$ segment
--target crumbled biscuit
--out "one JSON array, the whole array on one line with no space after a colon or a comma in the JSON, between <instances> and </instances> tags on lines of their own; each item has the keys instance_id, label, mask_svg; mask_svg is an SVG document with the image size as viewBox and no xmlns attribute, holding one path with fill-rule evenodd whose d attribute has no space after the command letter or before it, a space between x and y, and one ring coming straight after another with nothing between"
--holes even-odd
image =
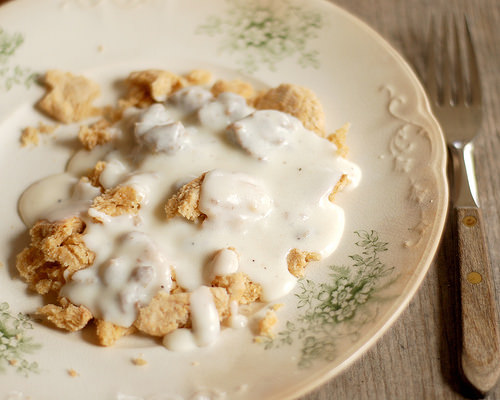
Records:
<instances>
[{"instance_id":1,"label":"crumbled biscuit","mask_svg":"<svg viewBox=\"0 0 500 400\"><path fill-rule=\"evenodd\" d=\"M100 119L100 120L90 125L82 125L79 130L78 137L84 148L88 150L92 150L95 146L100 145L107 143L113 139L113 134L110 129L111 125L106 119Z\"/></svg>"},{"instance_id":2,"label":"crumbled biscuit","mask_svg":"<svg viewBox=\"0 0 500 400\"><path fill-rule=\"evenodd\" d=\"M230 92L235 93L243 97L248 100L252 99L255 95L255 91L251 84L237 79L229 81L219 80L215 82L211 89L212 94L216 97L221 93L226 92Z\"/></svg>"},{"instance_id":3,"label":"crumbled biscuit","mask_svg":"<svg viewBox=\"0 0 500 400\"><path fill-rule=\"evenodd\" d=\"M91 208L99 213L103 213L113 217L125 214L137 214L139 210L141 200L136 190L130 186L119 186L106 190L102 195L95 197ZM102 219L96 215L92 215L95 219L102 222Z\"/></svg>"},{"instance_id":4,"label":"crumbled biscuit","mask_svg":"<svg viewBox=\"0 0 500 400\"><path fill-rule=\"evenodd\" d=\"M143 109L148 107L154 103L154 101L150 95L149 91L146 87L138 86L129 86L127 93L125 97L118 100L118 113L123 114L124 110L130 107L135 107Z\"/></svg>"},{"instance_id":5,"label":"crumbled biscuit","mask_svg":"<svg viewBox=\"0 0 500 400\"><path fill-rule=\"evenodd\" d=\"M337 149L337 154L341 157L346 158L348 154L349 149L346 143L346 135L349 129L350 125L349 123L345 123L342 127L338 129L333 133L327 136L328 140L336 145Z\"/></svg>"},{"instance_id":6,"label":"crumbled biscuit","mask_svg":"<svg viewBox=\"0 0 500 400\"><path fill-rule=\"evenodd\" d=\"M312 252L302 251L295 248L288 253L287 258L288 269L290 273L296 277L300 278L305 275L305 268L308 263L312 261L316 261L320 260L320 256L317 252Z\"/></svg>"},{"instance_id":7,"label":"crumbled biscuit","mask_svg":"<svg viewBox=\"0 0 500 400\"><path fill-rule=\"evenodd\" d=\"M218 312L220 321L224 320L230 316L229 295L225 288L211 287L210 289L214 302L216 308Z\"/></svg>"},{"instance_id":8,"label":"crumbled biscuit","mask_svg":"<svg viewBox=\"0 0 500 400\"><path fill-rule=\"evenodd\" d=\"M218 276L211 282L212 286L217 287L225 288L230 297L230 301L235 301L239 304L249 304L259 300L262 292L262 288L259 284L253 283L247 275L241 272L238 272L230 275Z\"/></svg>"},{"instance_id":9,"label":"crumbled biscuit","mask_svg":"<svg viewBox=\"0 0 500 400\"><path fill-rule=\"evenodd\" d=\"M319 100L313 92L306 88L291 84L281 84L280 86L268 90L261 93L254 99L253 104L256 109L272 109L288 113L302 121L304 127L315 132L319 135L325 137L325 117L322 105Z\"/></svg>"},{"instance_id":10,"label":"crumbled biscuit","mask_svg":"<svg viewBox=\"0 0 500 400\"><path fill-rule=\"evenodd\" d=\"M101 108L101 116L111 124L115 123L122 119L124 110L124 109L128 107L120 107L119 105L115 107L113 106L107 105Z\"/></svg>"},{"instance_id":11,"label":"crumbled biscuit","mask_svg":"<svg viewBox=\"0 0 500 400\"><path fill-rule=\"evenodd\" d=\"M260 320L258 325L259 331L259 335L262 336L273 339L272 338L274 337L273 328L276 324L278 321L276 313L274 310L270 309L266 313L265 317Z\"/></svg>"},{"instance_id":12,"label":"crumbled biscuit","mask_svg":"<svg viewBox=\"0 0 500 400\"><path fill-rule=\"evenodd\" d=\"M165 210L167 218L168 219L178 216L182 216L191 221L195 222L202 221L206 216L198 208L202 182L203 182L205 176L204 172L200 177L196 178L179 189L167 202L165 206Z\"/></svg>"},{"instance_id":13,"label":"crumbled biscuit","mask_svg":"<svg viewBox=\"0 0 500 400\"><path fill-rule=\"evenodd\" d=\"M48 304L38 309L36 314L42 315L57 327L68 331L73 332L83 329L93 317L90 311L85 306L77 306L64 300L63 305L59 306L52 304Z\"/></svg>"},{"instance_id":14,"label":"crumbled biscuit","mask_svg":"<svg viewBox=\"0 0 500 400\"><path fill-rule=\"evenodd\" d=\"M185 327L189 320L189 293L181 293L171 294L161 291L157 293L148 306L139 309L138 316L134 324L136 328L140 331L153 336L164 336L169 333L178 328Z\"/></svg>"},{"instance_id":15,"label":"crumbled biscuit","mask_svg":"<svg viewBox=\"0 0 500 400\"><path fill-rule=\"evenodd\" d=\"M147 107L156 101L165 101L168 95L181 88L185 85L183 78L171 72L157 69L149 69L130 73L125 82L128 86L129 90L123 104L127 104L141 108Z\"/></svg>"},{"instance_id":16,"label":"crumbled biscuit","mask_svg":"<svg viewBox=\"0 0 500 400\"><path fill-rule=\"evenodd\" d=\"M38 129L34 127L29 126L25 128L24 128L21 134L21 143L22 147L27 147L25 146L32 145L37 146L39 143L39 131Z\"/></svg>"},{"instance_id":17,"label":"crumbled biscuit","mask_svg":"<svg viewBox=\"0 0 500 400\"><path fill-rule=\"evenodd\" d=\"M74 377L78 377L79 375L79 373L75 370L71 368L67 370L69 376Z\"/></svg>"},{"instance_id":18,"label":"crumbled biscuit","mask_svg":"<svg viewBox=\"0 0 500 400\"><path fill-rule=\"evenodd\" d=\"M148 363L144 358L140 357L136 357L131 360L134 365L139 366L144 366L148 364Z\"/></svg>"},{"instance_id":19,"label":"crumbled biscuit","mask_svg":"<svg viewBox=\"0 0 500 400\"><path fill-rule=\"evenodd\" d=\"M52 125L46 124L40 121L38 125L38 131L42 134L52 134L59 126L58 124L54 125Z\"/></svg>"},{"instance_id":20,"label":"crumbled biscuit","mask_svg":"<svg viewBox=\"0 0 500 400\"><path fill-rule=\"evenodd\" d=\"M96 322L96 332L99 343L102 346L111 346L119 339L124 336L129 335L137 331L134 326L128 327L122 327L114 324L110 322L104 320L98 319Z\"/></svg>"},{"instance_id":21,"label":"crumbled biscuit","mask_svg":"<svg viewBox=\"0 0 500 400\"><path fill-rule=\"evenodd\" d=\"M196 69L191 71L187 74L184 77L188 84L193 85L204 85L210 83L212 80L212 73L209 71L200 69Z\"/></svg>"},{"instance_id":22,"label":"crumbled biscuit","mask_svg":"<svg viewBox=\"0 0 500 400\"><path fill-rule=\"evenodd\" d=\"M164 336L176 329L186 327L190 325L190 293L180 293L170 294L161 291L157 293L148 306L140 309L138 316L134 324L140 331L153 336ZM221 321L229 316L229 296L224 288L211 287L210 290Z\"/></svg>"},{"instance_id":23,"label":"crumbled biscuit","mask_svg":"<svg viewBox=\"0 0 500 400\"><path fill-rule=\"evenodd\" d=\"M343 173L341 177L334 187L332 191L329 195L329 201L334 202L336 194L344 189L349 183L350 182L347 175Z\"/></svg>"},{"instance_id":24,"label":"crumbled biscuit","mask_svg":"<svg viewBox=\"0 0 500 400\"><path fill-rule=\"evenodd\" d=\"M70 277L75 272L91 265L96 255L86 247L82 235L86 225L79 217L73 217L62 221L49 222L45 220L38 221L30 230L31 241L30 245L17 255L16 266L21 275L28 283L30 288L41 294L45 294L52 290L57 291L66 281L64 274Z\"/></svg>"},{"instance_id":25,"label":"crumbled biscuit","mask_svg":"<svg viewBox=\"0 0 500 400\"><path fill-rule=\"evenodd\" d=\"M99 110L92 105L93 101L100 95L100 89L98 84L82 76L75 76L70 73L54 70L48 70L45 76L44 81L49 90L38 104L39 108L51 117L64 123L69 123L76 122L88 117L99 114Z\"/></svg>"},{"instance_id":26,"label":"crumbled biscuit","mask_svg":"<svg viewBox=\"0 0 500 400\"><path fill-rule=\"evenodd\" d=\"M31 144L35 146L39 144L39 134L50 134L54 132L58 127L58 125L51 125L45 124L40 121L38 127L34 127L30 126L22 130L21 137L21 145L24 147Z\"/></svg>"},{"instance_id":27,"label":"crumbled biscuit","mask_svg":"<svg viewBox=\"0 0 500 400\"><path fill-rule=\"evenodd\" d=\"M88 179L88 180L92 186L99 187L103 189L104 189L101 184L99 179L106 166L107 163L104 161L98 161L92 170L84 177L81 179Z\"/></svg>"}]
</instances>

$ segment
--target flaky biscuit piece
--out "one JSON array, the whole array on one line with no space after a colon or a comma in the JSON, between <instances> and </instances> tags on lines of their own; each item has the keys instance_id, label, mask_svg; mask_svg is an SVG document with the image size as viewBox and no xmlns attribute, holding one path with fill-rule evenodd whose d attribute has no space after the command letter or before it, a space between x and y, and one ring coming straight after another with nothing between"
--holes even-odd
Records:
<instances>
[{"instance_id":1,"label":"flaky biscuit piece","mask_svg":"<svg viewBox=\"0 0 500 400\"><path fill-rule=\"evenodd\" d=\"M207 216L201 212L199 208L199 202L202 184L206 173L203 174L181 187L167 202L165 206L165 209L167 220L176 216L181 216L191 221L196 222L202 221Z\"/></svg>"},{"instance_id":2,"label":"flaky biscuit piece","mask_svg":"<svg viewBox=\"0 0 500 400\"><path fill-rule=\"evenodd\" d=\"M305 268L309 262L313 261L317 261L321 259L320 255L315 252L302 251L298 249L294 248L288 253L287 258L288 269L291 274L298 278L302 278L305 274Z\"/></svg>"},{"instance_id":3,"label":"flaky biscuit piece","mask_svg":"<svg viewBox=\"0 0 500 400\"><path fill-rule=\"evenodd\" d=\"M92 150L96 146L105 144L109 142L113 139L113 134L111 130L111 123L104 119L100 119L100 120L90 125L82 125L79 130L78 137L84 148L88 150Z\"/></svg>"},{"instance_id":4,"label":"flaky biscuit piece","mask_svg":"<svg viewBox=\"0 0 500 400\"><path fill-rule=\"evenodd\" d=\"M329 195L329 201L334 202L336 194L342 191L350 182L348 178L347 174L342 174L341 178L340 179L334 187L332 191Z\"/></svg>"},{"instance_id":5,"label":"flaky biscuit piece","mask_svg":"<svg viewBox=\"0 0 500 400\"><path fill-rule=\"evenodd\" d=\"M108 321L98 319L96 322L96 333L98 340L99 344L106 347L111 346L119 339L124 336L132 334L138 330L134 326L128 327L124 327L116 325Z\"/></svg>"},{"instance_id":6,"label":"flaky biscuit piece","mask_svg":"<svg viewBox=\"0 0 500 400\"><path fill-rule=\"evenodd\" d=\"M141 198L133 187L129 186L118 186L107 190L101 195L94 198L91 209L96 211L113 217L125 214L132 214L136 215L139 211ZM93 218L102 222L101 218L92 214Z\"/></svg>"},{"instance_id":7,"label":"flaky biscuit piece","mask_svg":"<svg viewBox=\"0 0 500 400\"><path fill-rule=\"evenodd\" d=\"M138 317L134 324L138 330L152 336L157 336L162 337L176 329L190 326L190 293L185 293L187 292L171 294L161 291L157 293L148 306L139 309ZM210 290L221 321L229 316L229 296L225 289L212 287Z\"/></svg>"},{"instance_id":8,"label":"flaky biscuit piece","mask_svg":"<svg viewBox=\"0 0 500 400\"><path fill-rule=\"evenodd\" d=\"M135 71L129 74L125 81L130 90L124 100L135 106L142 108L151 104L155 101L165 101L168 95L185 86L185 80L180 76L168 71L156 69L147 69L149 70ZM152 100L148 103L148 97Z\"/></svg>"},{"instance_id":9,"label":"flaky biscuit piece","mask_svg":"<svg viewBox=\"0 0 500 400\"><path fill-rule=\"evenodd\" d=\"M138 330L152 336L163 336L178 328L185 327L189 320L189 293L181 293L171 294L161 291L157 293L148 306L140 309L134 325Z\"/></svg>"},{"instance_id":10,"label":"flaky biscuit piece","mask_svg":"<svg viewBox=\"0 0 500 400\"><path fill-rule=\"evenodd\" d=\"M96 255L87 248L83 239L85 224L79 217L73 217L62 221L52 222L44 220L38 221L30 230L31 241L30 246L26 248L17 255L16 266L20 274L27 282L30 288L41 294L59 290L65 282L64 273L70 278L74 272L92 265Z\"/></svg>"},{"instance_id":11,"label":"flaky biscuit piece","mask_svg":"<svg viewBox=\"0 0 500 400\"><path fill-rule=\"evenodd\" d=\"M51 125L45 124L40 121L37 127L29 126L23 129L21 133L21 139L20 137L22 147L25 147L29 145L33 145L35 146L39 144L39 134L50 134L54 132L58 127L58 125Z\"/></svg>"},{"instance_id":12,"label":"flaky biscuit piece","mask_svg":"<svg viewBox=\"0 0 500 400\"><path fill-rule=\"evenodd\" d=\"M83 329L93 317L90 311L85 306L77 306L71 303L66 299L62 298L61 301L61 306L50 304L45 305L37 310L37 314L44 316L49 321L57 327L70 332L74 332Z\"/></svg>"},{"instance_id":13,"label":"flaky biscuit piece","mask_svg":"<svg viewBox=\"0 0 500 400\"><path fill-rule=\"evenodd\" d=\"M98 187L104 190L104 189L99 180L101 175L105 168L107 163L104 161L98 161L92 170L88 172L89 173L85 176L81 178L83 179L87 179L93 187Z\"/></svg>"},{"instance_id":14,"label":"flaky biscuit piece","mask_svg":"<svg viewBox=\"0 0 500 400\"><path fill-rule=\"evenodd\" d=\"M239 304L249 304L259 300L262 292L262 288L260 284L253 283L247 275L241 272L238 272L233 274L215 277L211 283L212 287L220 287L226 289L230 297L230 301L235 301Z\"/></svg>"},{"instance_id":15,"label":"flaky biscuit piece","mask_svg":"<svg viewBox=\"0 0 500 400\"><path fill-rule=\"evenodd\" d=\"M184 76L184 78L189 85L204 85L209 83L213 80L212 74L210 71L201 69L195 69L193 70L192 70Z\"/></svg>"},{"instance_id":16,"label":"flaky biscuit piece","mask_svg":"<svg viewBox=\"0 0 500 400\"><path fill-rule=\"evenodd\" d=\"M36 127L28 126L22 130L21 137L21 139L20 137L22 147L25 147L29 145L37 146L39 143L39 131Z\"/></svg>"},{"instance_id":17,"label":"flaky biscuit piece","mask_svg":"<svg viewBox=\"0 0 500 400\"><path fill-rule=\"evenodd\" d=\"M340 128L331 134L327 136L328 140L336 145L337 149L337 154L341 157L346 158L348 154L349 149L346 143L346 135L349 129L350 125L351 124L347 123Z\"/></svg>"},{"instance_id":18,"label":"flaky biscuit piece","mask_svg":"<svg viewBox=\"0 0 500 400\"><path fill-rule=\"evenodd\" d=\"M75 76L68 72L64 72L57 70L50 70L45 73L44 81L49 90L37 105L44 112L55 119L64 123L69 123L76 122L99 113L99 109L93 107L92 103L100 94L100 88L98 84L83 76Z\"/></svg>"},{"instance_id":19,"label":"flaky biscuit piece","mask_svg":"<svg viewBox=\"0 0 500 400\"><path fill-rule=\"evenodd\" d=\"M253 102L253 106L257 109L272 109L284 112L290 114L299 119L303 123L304 127L315 132L323 138L325 135L325 117L322 105L316 95L309 89L299 86L291 84L282 84L277 87L267 90L257 95Z\"/></svg>"},{"instance_id":20,"label":"flaky biscuit piece","mask_svg":"<svg viewBox=\"0 0 500 400\"><path fill-rule=\"evenodd\" d=\"M243 97L248 101L255 96L255 91L252 85L246 82L242 81L238 79L228 81L222 80L217 80L214 84L211 89L212 94L216 97L220 94L224 92L230 92L235 93Z\"/></svg>"},{"instance_id":21,"label":"flaky biscuit piece","mask_svg":"<svg viewBox=\"0 0 500 400\"><path fill-rule=\"evenodd\" d=\"M273 330L274 326L277 324L278 320L276 313L274 309L271 309L267 311L265 316L258 322L259 335L265 337L272 339L275 336Z\"/></svg>"}]
</instances>

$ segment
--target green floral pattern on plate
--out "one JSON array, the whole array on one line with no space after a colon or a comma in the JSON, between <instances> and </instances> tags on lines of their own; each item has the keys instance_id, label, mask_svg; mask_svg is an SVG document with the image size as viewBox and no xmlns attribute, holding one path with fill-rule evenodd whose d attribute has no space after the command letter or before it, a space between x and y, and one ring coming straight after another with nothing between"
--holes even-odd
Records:
<instances>
[{"instance_id":1,"label":"green floral pattern on plate","mask_svg":"<svg viewBox=\"0 0 500 400\"><path fill-rule=\"evenodd\" d=\"M23 85L29 89L36 80L38 75L29 69L13 63L12 59L18 49L24 42L24 36L21 34L16 32L11 34L7 32L0 27L0 90L8 91L15 85Z\"/></svg>"},{"instance_id":2,"label":"green floral pattern on plate","mask_svg":"<svg viewBox=\"0 0 500 400\"><path fill-rule=\"evenodd\" d=\"M26 335L25 331L33 328L31 321L27 315L20 313L16 316L11 313L9 304L3 301L0 305L0 373L6 372L8 367L15 368L17 372L26 376L31 372L39 372L39 368L38 363L29 361L25 359L25 355L32 352L41 346L33 342L32 338Z\"/></svg>"},{"instance_id":3,"label":"green floral pattern on plate","mask_svg":"<svg viewBox=\"0 0 500 400\"><path fill-rule=\"evenodd\" d=\"M220 36L221 40L218 50L235 55L237 62L245 73L252 73L258 70L261 66L265 66L272 70L276 70L276 64L286 58L296 56L298 64L304 68L308 67L319 68L320 64L318 51L309 47L311 39L315 38L324 24L323 17L320 13L293 3L289 1L270 2L239 0L229 0L229 7L225 16L209 16L204 25L198 26L197 33L212 36Z\"/></svg>"},{"instance_id":4,"label":"green floral pattern on plate","mask_svg":"<svg viewBox=\"0 0 500 400\"><path fill-rule=\"evenodd\" d=\"M351 336L355 337L361 326L374 319L376 314L371 304L381 300L377 293L394 282L396 278L389 278L395 268L386 265L382 260L380 255L388 250L388 243L381 240L378 233L373 231L355 231L357 239L355 245L359 248L359 252L349 256L352 265L330 266L329 280L320 284L308 279L301 279L298 286L299 292L295 294L298 300L297 307L300 311L295 320L286 322L286 328L278 333L274 338L264 338L262 342L266 349L277 348L286 345L292 345L297 341L301 342L301 351L298 367L310 367L314 361L320 359L331 361L335 358L337 347L336 342L340 337Z\"/></svg>"}]
</instances>

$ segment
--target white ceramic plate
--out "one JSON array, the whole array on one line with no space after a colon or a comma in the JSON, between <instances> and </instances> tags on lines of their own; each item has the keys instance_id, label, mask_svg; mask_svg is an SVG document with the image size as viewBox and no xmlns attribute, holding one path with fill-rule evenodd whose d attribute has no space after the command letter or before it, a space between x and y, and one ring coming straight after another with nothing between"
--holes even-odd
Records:
<instances>
[{"instance_id":1,"label":"white ceramic plate","mask_svg":"<svg viewBox=\"0 0 500 400\"><path fill-rule=\"evenodd\" d=\"M420 284L436 250L444 222L448 195L445 177L445 146L439 127L430 112L422 88L402 58L372 30L342 10L325 1L168 0L15 0L0 7L0 168L1 172L0 293L0 399L121 399L285 399L299 396L340 372L380 337L410 300ZM362 167L363 179L359 189L337 196L337 202L345 209L347 222L342 242L333 256L311 269L309 274L283 302L275 339L255 344L251 332L227 330L215 346L188 353L172 353L151 340L126 338L110 349L95 345L91 328L71 335L45 326L27 317L43 300L28 292L14 269L15 256L27 243L27 232L17 214L17 199L28 184L51 173L61 172L75 142L61 132L43 138L40 146L21 148L19 140L21 128L48 120L32 107L44 92L35 82L35 76L51 67L83 74L101 83L105 92L102 103L112 100L114 81L139 68L160 68L182 73L194 68L209 68L220 78L240 77L269 87L287 81L309 87L320 97L327 113L327 128L332 131L349 121L352 125L349 135L350 158ZM137 367L131 361L140 356L148 363Z\"/></svg>"}]
</instances>

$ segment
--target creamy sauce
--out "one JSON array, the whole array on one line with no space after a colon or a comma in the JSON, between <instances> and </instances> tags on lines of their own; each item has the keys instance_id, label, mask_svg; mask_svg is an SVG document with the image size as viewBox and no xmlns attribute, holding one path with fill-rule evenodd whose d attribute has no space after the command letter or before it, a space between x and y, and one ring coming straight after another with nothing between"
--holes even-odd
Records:
<instances>
[{"instance_id":1,"label":"creamy sauce","mask_svg":"<svg viewBox=\"0 0 500 400\"><path fill-rule=\"evenodd\" d=\"M294 288L297 279L288 272L286 257L291 248L319 252L324 258L334 251L341 237L344 225L344 211L327 198L343 173L348 175L351 188L357 186L361 173L356 165L336 155L335 145L304 128L301 122L292 116L276 111L256 111L247 105L245 99L233 93L223 93L215 100L205 88L191 87L176 93L164 104L155 104L145 111L129 110L125 122L117 125L120 139L114 146L99 146L91 152L82 149L70 160L66 173L44 179L28 188L19 202L21 215L28 227L41 217L53 220L78 215L86 222L85 243L97 256L93 266L74 274L72 280L62 288L62 294L76 304L85 304L95 316L122 326L130 326L136 318L138 305L146 305L158 290L170 291L172 268L179 285L192 292L191 299L193 330L190 339L184 329L165 337L166 346L181 348L208 345L216 340L220 327L208 286L215 275L241 271L263 287L263 301L275 300L287 294ZM78 177L100 160L108 162L99 182L107 189L121 184L135 187L141 199L139 216L110 217L90 208L92 198L98 194L95 189L78 183ZM177 217L166 221L163 205L180 186L206 172L202 186L199 208L207 217L201 225ZM245 326L246 319L235 308L231 325ZM92 216L100 218L104 223L93 222Z\"/></svg>"}]
</instances>

